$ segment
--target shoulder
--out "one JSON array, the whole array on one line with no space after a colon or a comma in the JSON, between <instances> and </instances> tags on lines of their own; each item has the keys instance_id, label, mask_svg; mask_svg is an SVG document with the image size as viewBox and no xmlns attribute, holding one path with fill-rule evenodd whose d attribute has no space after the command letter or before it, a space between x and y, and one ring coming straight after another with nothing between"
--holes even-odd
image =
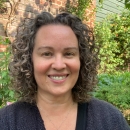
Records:
<instances>
[{"instance_id":1,"label":"shoulder","mask_svg":"<svg viewBox=\"0 0 130 130\"><path fill-rule=\"evenodd\" d=\"M4 107L0 109L0 117L3 115L7 115L9 112L10 114L15 112L19 112L23 110L31 108L31 104L24 102L16 102L12 104Z\"/></svg>"},{"instance_id":2,"label":"shoulder","mask_svg":"<svg viewBox=\"0 0 130 130\"><path fill-rule=\"evenodd\" d=\"M111 104L105 101L94 98L92 98L88 103L88 110L91 114L91 112L95 114L93 115L101 115L101 117L108 117L106 118L111 117L116 117L117 115L118 119L121 115L122 116L121 112L114 106Z\"/></svg>"},{"instance_id":3,"label":"shoulder","mask_svg":"<svg viewBox=\"0 0 130 130\"><path fill-rule=\"evenodd\" d=\"M88 103L88 114L87 112L89 119L89 121L87 122L91 123L89 124L94 123L93 125L97 126L96 127L100 125L101 126L100 130L102 130L102 128L108 129L107 126L108 128L109 126L109 130L115 129L116 130L120 129L121 130L130 130L130 129L127 123L126 122L126 121L122 114L116 107L109 103L105 101L94 98L92 98Z\"/></svg>"},{"instance_id":4,"label":"shoulder","mask_svg":"<svg viewBox=\"0 0 130 130\"><path fill-rule=\"evenodd\" d=\"M116 107L109 103L103 100L95 99L97 98L92 98L88 103L88 107L94 110L104 111L108 110L106 111L110 112L108 111L113 112L116 113L114 112L120 113L118 109Z\"/></svg>"},{"instance_id":5,"label":"shoulder","mask_svg":"<svg viewBox=\"0 0 130 130\"><path fill-rule=\"evenodd\" d=\"M22 122L25 117L26 119L25 115L26 116L32 115L30 113L30 109L32 109L32 105L28 103L24 102L17 102L15 103L14 103L8 106L6 106L0 109L0 129L6 130L6 129L10 128L10 127L15 129L15 125L20 122Z\"/></svg>"},{"instance_id":6,"label":"shoulder","mask_svg":"<svg viewBox=\"0 0 130 130\"><path fill-rule=\"evenodd\" d=\"M22 102L16 102L12 104L4 107L0 109L0 119L11 115L15 113L18 113L23 110L28 109L29 105L28 103Z\"/></svg>"}]
</instances>

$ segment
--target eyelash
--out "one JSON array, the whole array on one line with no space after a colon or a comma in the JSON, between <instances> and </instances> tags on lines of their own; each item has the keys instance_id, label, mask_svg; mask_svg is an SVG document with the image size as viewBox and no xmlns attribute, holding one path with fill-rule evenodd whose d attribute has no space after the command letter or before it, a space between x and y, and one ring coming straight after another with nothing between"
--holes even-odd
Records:
<instances>
[{"instance_id":1,"label":"eyelash","mask_svg":"<svg viewBox=\"0 0 130 130\"><path fill-rule=\"evenodd\" d=\"M47 57L54 55L50 52L45 52L40 55L44 56L48 56Z\"/></svg>"},{"instance_id":2,"label":"eyelash","mask_svg":"<svg viewBox=\"0 0 130 130\"><path fill-rule=\"evenodd\" d=\"M76 55L72 52L66 52L65 55L68 56L73 56Z\"/></svg>"},{"instance_id":3,"label":"eyelash","mask_svg":"<svg viewBox=\"0 0 130 130\"><path fill-rule=\"evenodd\" d=\"M42 56L49 57L53 56L53 53L51 52L44 52L40 55ZM67 57L71 57L75 55L75 53L73 52L67 52L63 55Z\"/></svg>"}]
</instances>

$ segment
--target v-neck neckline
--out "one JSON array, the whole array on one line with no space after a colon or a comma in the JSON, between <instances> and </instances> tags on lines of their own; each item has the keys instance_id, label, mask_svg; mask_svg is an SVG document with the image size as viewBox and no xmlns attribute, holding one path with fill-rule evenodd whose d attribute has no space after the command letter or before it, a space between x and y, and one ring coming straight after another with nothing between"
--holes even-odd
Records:
<instances>
[{"instance_id":1,"label":"v-neck neckline","mask_svg":"<svg viewBox=\"0 0 130 130\"><path fill-rule=\"evenodd\" d=\"M87 107L87 103L78 103L77 114L76 125L75 130L82 130L80 129L85 130L86 118ZM44 128L39 130L46 130L44 123L44 121L41 116L40 112L37 106L36 107L37 115L36 113L37 117L37 120L40 121L40 127L41 125L40 129L41 127ZM37 127L39 127L38 125Z\"/></svg>"}]
</instances>

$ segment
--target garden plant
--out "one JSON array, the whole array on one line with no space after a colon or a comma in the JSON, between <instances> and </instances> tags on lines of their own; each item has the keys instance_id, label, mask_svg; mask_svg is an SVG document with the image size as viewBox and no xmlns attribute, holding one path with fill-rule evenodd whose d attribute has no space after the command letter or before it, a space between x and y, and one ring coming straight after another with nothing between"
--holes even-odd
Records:
<instances>
[{"instance_id":1,"label":"garden plant","mask_svg":"<svg viewBox=\"0 0 130 130\"><path fill-rule=\"evenodd\" d=\"M109 74L105 74L107 73L101 74L98 76L98 80L99 80L97 89L95 91L94 96L98 98L106 101L109 102L121 110L126 118L129 124L130 124L130 72L125 72L121 73L117 72L119 73Z\"/></svg>"},{"instance_id":2,"label":"garden plant","mask_svg":"<svg viewBox=\"0 0 130 130\"><path fill-rule=\"evenodd\" d=\"M100 60L101 58L100 73L112 72L111 73L121 70L126 70L130 61L130 11L126 11L120 14L114 14L110 15L105 19L102 22L98 23L95 24L95 30L96 42L100 49L99 56Z\"/></svg>"},{"instance_id":3,"label":"garden plant","mask_svg":"<svg viewBox=\"0 0 130 130\"><path fill-rule=\"evenodd\" d=\"M104 20L99 23L95 24L95 30L96 43L99 47L100 51L99 52L99 57L101 61L99 68L99 72L98 79L99 79L98 88L95 93L95 96L100 99L104 100L111 103L121 110L130 125L130 72L125 72L128 71L128 65L130 62L130 11L128 10L126 11L125 11L120 14L112 14L107 16Z\"/></svg>"},{"instance_id":4,"label":"garden plant","mask_svg":"<svg viewBox=\"0 0 130 130\"><path fill-rule=\"evenodd\" d=\"M7 102L10 102L15 101L14 96L14 92L9 88L10 86L11 80L10 82L10 77L8 67L9 62L11 54L10 55L10 50L8 45L9 45L10 42L8 38L4 38L0 37L0 45L4 45L6 46L6 50L1 52L0 53L0 107L4 106L4 104L5 106Z\"/></svg>"}]
</instances>

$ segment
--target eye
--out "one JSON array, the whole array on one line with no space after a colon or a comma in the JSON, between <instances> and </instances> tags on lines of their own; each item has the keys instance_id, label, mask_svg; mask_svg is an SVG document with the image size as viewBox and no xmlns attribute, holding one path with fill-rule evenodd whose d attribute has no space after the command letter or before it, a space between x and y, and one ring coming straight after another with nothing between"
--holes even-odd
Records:
<instances>
[{"instance_id":1,"label":"eye","mask_svg":"<svg viewBox=\"0 0 130 130\"><path fill-rule=\"evenodd\" d=\"M44 52L40 55L47 57L49 57L53 55L52 52Z\"/></svg>"},{"instance_id":2,"label":"eye","mask_svg":"<svg viewBox=\"0 0 130 130\"><path fill-rule=\"evenodd\" d=\"M76 54L73 52L67 52L66 51L65 56L70 57L74 56Z\"/></svg>"}]
</instances>

